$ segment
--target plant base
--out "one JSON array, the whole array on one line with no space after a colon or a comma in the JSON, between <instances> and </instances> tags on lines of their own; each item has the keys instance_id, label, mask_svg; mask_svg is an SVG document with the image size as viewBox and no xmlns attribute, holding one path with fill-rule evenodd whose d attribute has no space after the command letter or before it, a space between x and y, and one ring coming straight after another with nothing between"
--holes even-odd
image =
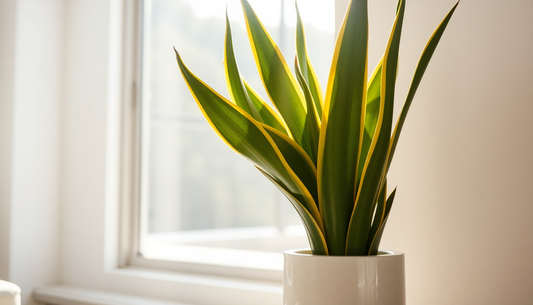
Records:
<instances>
[{"instance_id":1,"label":"plant base","mask_svg":"<svg viewBox=\"0 0 533 305\"><path fill-rule=\"evenodd\" d=\"M330 256L312 255L310 250L291 250L284 253L284 305L406 305L405 290L405 266L403 253L391 251L381 251L375 256Z\"/></svg>"}]
</instances>

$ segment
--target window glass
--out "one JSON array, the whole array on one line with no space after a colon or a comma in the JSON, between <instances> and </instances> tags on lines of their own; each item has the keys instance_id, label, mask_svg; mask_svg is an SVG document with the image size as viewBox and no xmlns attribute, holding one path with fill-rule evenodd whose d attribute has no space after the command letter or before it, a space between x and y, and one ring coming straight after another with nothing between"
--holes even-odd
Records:
<instances>
[{"instance_id":1,"label":"window glass","mask_svg":"<svg viewBox=\"0 0 533 305\"><path fill-rule=\"evenodd\" d=\"M248 162L234 152L214 132L203 117L180 74L172 48L176 47L189 69L222 95L228 97L223 66L223 51L225 32L225 13L227 9L232 28L234 47L241 74L264 98L268 97L263 88L249 45L239 0L151 0L144 3L144 19L142 69L143 93L142 97L141 234L141 252L146 256L157 256L158 250L171 245L181 245L181 249L216 248L282 253L286 249L309 247L305 233L296 212L282 194ZM298 4L305 24L310 56L325 89L333 47L334 15L334 0L300 0ZM250 0L251 4L284 54L291 67L294 56L295 14L294 2L286 0Z\"/></svg>"}]
</instances>

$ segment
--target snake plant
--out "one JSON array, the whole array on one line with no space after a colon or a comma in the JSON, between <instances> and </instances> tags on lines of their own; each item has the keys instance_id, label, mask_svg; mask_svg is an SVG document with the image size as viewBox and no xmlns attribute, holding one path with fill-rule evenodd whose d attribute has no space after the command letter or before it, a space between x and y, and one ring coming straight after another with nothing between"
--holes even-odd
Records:
<instances>
[{"instance_id":1,"label":"snake plant","mask_svg":"<svg viewBox=\"0 0 533 305\"><path fill-rule=\"evenodd\" d=\"M307 52L303 25L297 8L296 51L293 73L279 49L247 1L241 0L249 39L258 70L271 103L264 101L240 74L234 54L230 24L226 15L226 30L224 50L225 73L230 100L215 91L189 70L175 49L178 64L187 85L208 122L228 146L248 160L287 197L300 216L306 230L312 252L317 255L375 255L395 196L396 188L387 196L387 175L405 119L428 64L458 3L455 4L436 29L423 50L397 123L393 127L393 112L395 85L398 67L398 57L406 0L399 0L396 10L396 15L384 55L368 79L368 23L367 0L351 0L337 38L327 85L323 92Z\"/></svg>"}]
</instances>

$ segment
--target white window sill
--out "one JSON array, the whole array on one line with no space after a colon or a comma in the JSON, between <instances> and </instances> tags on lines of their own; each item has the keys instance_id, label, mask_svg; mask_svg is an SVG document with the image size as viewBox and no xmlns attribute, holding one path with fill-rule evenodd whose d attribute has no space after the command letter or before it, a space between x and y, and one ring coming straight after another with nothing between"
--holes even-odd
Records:
<instances>
[{"instance_id":1,"label":"white window sill","mask_svg":"<svg viewBox=\"0 0 533 305\"><path fill-rule=\"evenodd\" d=\"M276 304L275 300L281 300L283 287L281 282L252 280L186 273L156 271L137 268L127 268L123 269L117 269L107 272L120 277L149 279L156 280L153 285L157 285L157 281L161 281L172 283L178 286L182 285L193 286L200 288L215 288L223 291L223 295L233 296L238 293L244 293L247 295L254 295L260 301L256 304ZM154 298L139 297L131 294L114 293L102 290L98 290L65 285L55 285L53 286L43 286L36 288L33 292L33 297L36 301L47 304L56 305L157 305L196 305L196 303L165 300ZM205 295L198 295L198 304L205 304L210 302L209 298L205 298ZM187 295L185 299L192 299L191 295Z\"/></svg>"},{"instance_id":2,"label":"white window sill","mask_svg":"<svg viewBox=\"0 0 533 305\"><path fill-rule=\"evenodd\" d=\"M56 305L195 305L190 303L181 303L164 301L156 299L145 298L123 294L105 292L105 291L85 289L71 286L60 285L58 286L46 286L36 288L33 292L33 298L37 301L45 304Z\"/></svg>"}]
</instances>

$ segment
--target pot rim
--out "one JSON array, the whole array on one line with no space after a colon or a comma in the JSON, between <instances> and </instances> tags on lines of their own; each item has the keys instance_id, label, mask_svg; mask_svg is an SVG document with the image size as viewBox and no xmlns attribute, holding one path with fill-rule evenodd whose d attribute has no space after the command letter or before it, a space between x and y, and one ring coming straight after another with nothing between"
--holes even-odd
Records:
<instances>
[{"instance_id":1,"label":"pot rim","mask_svg":"<svg viewBox=\"0 0 533 305\"><path fill-rule=\"evenodd\" d=\"M341 259L352 258L359 258L378 257L401 256L405 254L402 252L391 250L380 250L378 251L378 255L358 256L338 256L320 255L316 255L312 254L310 249L292 249L294 250L290 250L284 251L284 255L289 255L305 257L332 257Z\"/></svg>"}]
</instances>

